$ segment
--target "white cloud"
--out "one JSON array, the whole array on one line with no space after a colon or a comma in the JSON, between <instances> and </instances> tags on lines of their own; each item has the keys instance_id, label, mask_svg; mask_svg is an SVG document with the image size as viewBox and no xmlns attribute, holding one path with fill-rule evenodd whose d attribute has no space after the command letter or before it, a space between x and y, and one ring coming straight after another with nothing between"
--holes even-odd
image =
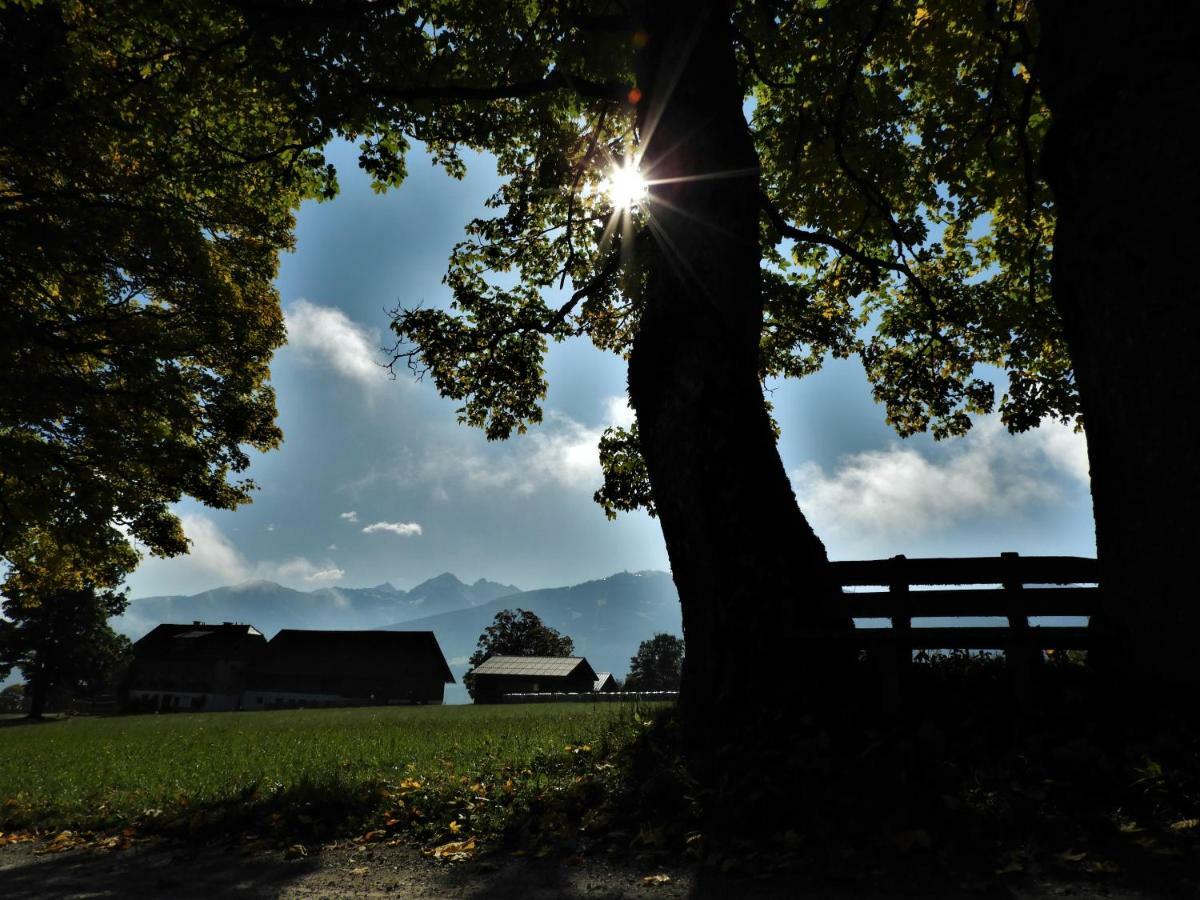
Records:
<instances>
[{"instance_id":1,"label":"white cloud","mask_svg":"<svg viewBox=\"0 0 1200 900\"><path fill-rule=\"evenodd\" d=\"M457 448L429 454L420 468L419 477L430 482L454 482L475 490L506 490L528 495L548 485L595 490L602 480L597 447L604 427L588 427L563 414L551 411L541 425L522 435L514 435L505 445L490 445L487 453Z\"/></svg>"},{"instance_id":2,"label":"white cloud","mask_svg":"<svg viewBox=\"0 0 1200 900\"><path fill-rule=\"evenodd\" d=\"M185 514L181 518L183 529L190 542L190 550L185 562L199 574L213 576L227 583L248 580L252 575L252 567L228 538L212 520L203 515Z\"/></svg>"},{"instance_id":3,"label":"white cloud","mask_svg":"<svg viewBox=\"0 0 1200 900\"><path fill-rule=\"evenodd\" d=\"M355 523L358 521L357 512L352 510L340 514L338 517L348 522Z\"/></svg>"},{"instance_id":4,"label":"white cloud","mask_svg":"<svg viewBox=\"0 0 1200 900\"><path fill-rule=\"evenodd\" d=\"M288 335L288 346L292 348L307 362L327 367L340 375L369 387L383 384L387 379L386 370L379 365L380 339L377 333L353 321L339 308L321 306L300 298L285 309L285 319Z\"/></svg>"},{"instance_id":5,"label":"white cloud","mask_svg":"<svg viewBox=\"0 0 1200 900\"><path fill-rule=\"evenodd\" d=\"M139 568L141 579L165 586L151 593L175 593L171 586L185 584L191 589L200 590L258 580L276 581L291 586L334 583L344 577L345 571L327 560L317 564L302 556L293 556L281 562L269 560L250 561L212 519L202 514L182 514L181 519L184 531L190 542L190 549L187 555L171 559L147 558Z\"/></svg>"},{"instance_id":6,"label":"white cloud","mask_svg":"<svg viewBox=\"0 0 1200 900\"><path fill-rule=\"evenodd\" d=\"M604 404L607 420L610 425L629 429L636 420L635 413L628 401L627 396L610 396L605 399Z\"/></svg>"},{"instance_id":7,"label":"white cloud","mask_svg":"<svg viewBox=\"0 0 1200 900\"><path fill-rule=\"evenodd\" d=\"M345 570L334 566L327 568L318 570L304 576L304 580L311 583L322 582L336 582L345 576Z\"/></svg>"},{"instance_id":8,"label":"white cloud","mask_svg":"<svg viewBox=\"0 0 1200 900\"><path fill-rule=\"evenodd\" d=\"M406 536L421 535L423 532L422 526L417 523L398 523L382 521L365 526L361 531L367 534L383 532L389 532L401 536Z\"/></svg>"},{"instance_id":9,"label":"white cloud","mask_svg":"<svg viewBox=\"0 0 1200 900\"><path fill-rule=\"evenodd\" d=\"M932 459L911 446L895 445L883 451L867 451L843 457L835 471L828 473L812 462L790 472L800 505L819 534L840 537L875 538L936 532L988 516L1015 514L1062 497L1072 483L1087 485L1086 449L1083 436L1051 421L1029 434L1014 436L1007 434L997 417L980 418L965 439L945 445L945 452Z\"/></svg>"}]
</instances>

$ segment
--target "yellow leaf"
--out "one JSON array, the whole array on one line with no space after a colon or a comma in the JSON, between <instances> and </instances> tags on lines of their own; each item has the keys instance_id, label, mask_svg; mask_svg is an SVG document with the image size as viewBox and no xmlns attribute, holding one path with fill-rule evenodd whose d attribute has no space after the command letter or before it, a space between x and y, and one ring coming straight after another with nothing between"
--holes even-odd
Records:
<instances>
[{"instance_id":1,"label":"yellow leaf","mask_svg":"<svg viewBox=\"0 0 1200 900\"><path fill-rule=\"evenodd\" d=\"M451 821L449 824L449 829L453 834L457 834L461 831L462 827L460 823L456 821Z\"/></svg>"},{"instance_id":2,"label":"yellow leaf","mask_svg":"<svg viewBox=\"0 0 1200 900\"><path fill-rule=\"evenodd\" d=\"M658 885L667 884L672 881L671 876L664 874L656 874L643 877L643 884L648 885Z\"/></svg>"},{"instance_id":3,"label":"yellow leaf","mask_svg":"<svg viewBox=\"0 0 1200 900\"><path fill-rule=\"evenodd\" d=\"M461 860L469 858L476 849L476 842L474 836L462 841L451 841L434 848L427 852L435 858L447 860Z\"/></svg>"},{"instance_id":4,"label":"yellow leaf","mask_svg":"<svg viewBox=\"0 0 1200 900\"><path fill-rule=\"evenodd\" d=\"M369 871L368 867L364 866L360 866L350 870L350 874L357 876L363 876L367 875Z\"/></svg>"},{"instance_id":5,"label":"yellow leaf","mask_svg":"<svg viewBox=\"0 0 1200 900\"><path fill-rule=\"evenodd\" d=\"M1179 820L1173 823L1169 826L1171 831L1179 831L1195 829L1200 825L1200 819L1193 818Z\"/></svg>"}]
</instances>

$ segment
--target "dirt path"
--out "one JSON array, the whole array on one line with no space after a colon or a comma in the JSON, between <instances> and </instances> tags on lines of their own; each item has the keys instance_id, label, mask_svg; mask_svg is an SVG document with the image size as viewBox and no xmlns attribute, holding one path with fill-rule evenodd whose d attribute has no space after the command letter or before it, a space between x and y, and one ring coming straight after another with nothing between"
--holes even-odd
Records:
<instances>
[{"instance_id":1,"label":"dirt path","mask_svg":"<svg viewBox=\"0 0 1200 900\"><path fill-rule=\"evenodd\" d=\"M630 861L615 862L602 859L534 860L521 857L489 857L453 864L437 864L409 848L378 845L335 847L307 857L290 859L277 852L246 854L230 846L189 847L176 844L146 843L114 854L82 850L36 856L29 843L0 848L0 898L68 898L250 898L387 897L459 900L575 900L624 900L637 897L646 900L730 900L802 897L839 898L922 896L959 896L994 898L1106 897L1112 900L1143 900L1161 895L1077 882L992 879L969 885L810 885L727 876L685 867L650 868ZM666 876L650 883L646 876Z\"/></svg>"}]
</instances>

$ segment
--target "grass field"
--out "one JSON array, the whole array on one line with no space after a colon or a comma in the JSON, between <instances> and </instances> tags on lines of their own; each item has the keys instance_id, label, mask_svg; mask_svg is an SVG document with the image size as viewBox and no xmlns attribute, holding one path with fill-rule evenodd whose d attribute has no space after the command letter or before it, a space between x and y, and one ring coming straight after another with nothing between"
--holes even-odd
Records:
<instances>
[{"instance_id":1,"label":"grass field","mask_svg":"<svg viewBox=\"0 0 1200 900\"><path fill-rule=\"evenodd\" d=\"M387 707L73 719L0 727L0 829L192 830L261 821L289 831L381 821L394 830L406 830L428 839L500 828L504 811L538 802L547 791L576 789L607 769L603 759L633 738L646 713L618 704L542 704L501 706Z\"/></svg>"}]
</instances>

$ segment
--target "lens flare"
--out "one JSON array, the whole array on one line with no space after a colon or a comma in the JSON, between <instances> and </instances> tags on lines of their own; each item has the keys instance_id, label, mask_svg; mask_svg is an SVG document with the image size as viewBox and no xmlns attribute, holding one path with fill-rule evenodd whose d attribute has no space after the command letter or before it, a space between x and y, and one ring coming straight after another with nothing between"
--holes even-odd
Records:
<instances>
[{"instance_id":1,"label":"lens flare","mask_svg":"<svg viewBox=\"0 0 1200 900\"><path fill-rule=\"evenodd\" d=\"M634 209L646 201L647 195L647 183L635 164L629 163L624 166L614 166L603 185L603 191L617 210L625 211Z\"/></svg>"}]
</instances>

